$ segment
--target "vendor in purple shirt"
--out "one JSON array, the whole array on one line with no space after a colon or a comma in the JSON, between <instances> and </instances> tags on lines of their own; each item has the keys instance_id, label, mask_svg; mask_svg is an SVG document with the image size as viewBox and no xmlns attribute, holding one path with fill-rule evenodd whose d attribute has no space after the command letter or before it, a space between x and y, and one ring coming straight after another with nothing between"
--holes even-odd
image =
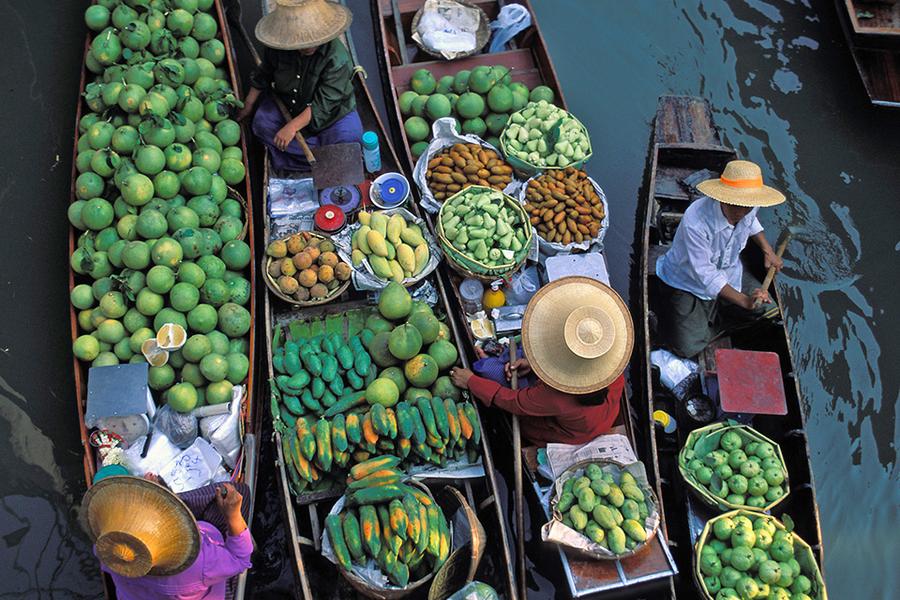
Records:
<instances>
[{"instance_id":1,"label":"vendor in purple shirt","mask_svg":"<svg viewBox=\"0 0 900 600\"><path fill-rule=\"evenodd\" d=\"M94 551L100 560L102 570L112 576L119 600L146 600L167 599L190 600L225 600L226 581L251 567L252 539L241 510L243 496L229 483L219 484L214 499L225 520L225 535L211 523L196 520L186 504L163 486L144 479L132 477L110 477L94 485L85 496L84 513L88 532L95 541Z\"/></svg>"},{"instance_id":2,"label":"vendor in purple shirt","mask_svg":"<svg viewBox=\"0 0 900 600\"><path fill-rule=\"evenodd\" d=\"M765 268L782 269L782 260L773 250L766 238L757 216L760 208L778 205L786 199L781 192L764 185L759 166L749 161L735 160L727 164L720 178L708 180L698 184L697 189L705 195L692 203L685 212L670 248L656 263L656 274L659 278L663 305L659 307L659 332L663 342L671 351L683 357L693 357L702 351L714 336L741 321L753 320L775 307L761 283L743 268L740 255L750 239L762 250Z\"/></svg>"}]
</instances>

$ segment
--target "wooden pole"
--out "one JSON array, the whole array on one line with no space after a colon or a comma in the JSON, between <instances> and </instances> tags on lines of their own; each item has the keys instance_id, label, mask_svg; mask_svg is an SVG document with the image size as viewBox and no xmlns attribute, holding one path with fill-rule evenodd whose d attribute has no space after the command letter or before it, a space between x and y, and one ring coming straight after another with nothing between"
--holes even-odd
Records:
<instances>
[{"instance_id":1,"label":"wooden pole","mask_svg":"<svg viewBox=\"0 0 900 600\"><path fill-rule=\"evenodd\" d=\"M776 272L775 266L773 264L768 270L761 287L762 291L767 291L774 279ZM784 238L778 246L776 250L776 255L780 258L782 257L791 238L790 232L787 232ZM754 302L754 309L762 303L758 300Z\"/></svg>"},{"instance_id":2,"label":"wooden pole","mask_svg":"<svg viewBox=\"0 0 900 600\"><path fill-rule=\"evenodd\" d=\"M512 414L512 432L514 449L514 475L517 554L517 578L522 600L527 600L527 595L525 557L524 506L522 462L522 448L520 426L518 415ZM515 338L511 336L509 346L510 378L511 389L516 390L518 382L517 370L511 367L517 359L517 344Z\"/></svg>"}]
</instances>

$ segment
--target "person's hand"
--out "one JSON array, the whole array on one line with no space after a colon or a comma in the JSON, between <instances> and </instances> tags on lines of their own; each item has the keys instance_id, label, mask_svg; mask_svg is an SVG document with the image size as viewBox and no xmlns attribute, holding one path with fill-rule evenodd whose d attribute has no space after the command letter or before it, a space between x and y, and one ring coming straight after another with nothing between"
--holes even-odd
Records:
<instances>
[{"instance_id":1,"label":"person's hand","mask_svg":"<svg viewBox=\"0 0 900 600\"><path fill-rule=\"evenodd\" d=\"M289 122L277 132L273 140L275 145L279 150L284 151L295 138L297 131L297 129Z\"/></svg>"},{"instance_id":2,"label":"person's hand","mask_svg":"<svg viewBox=\"0 0 900 600\"><path fill-rule=\"evenodd\" d=\"M514 369L518 376L524 376L531 372L530 364L526 358L522 358L506 364L505 363L504 370L507 380L510 380Z\"/></svg>"},{"instance_id":3,"label":"person's hand","mask_svg":"<svg viewBox=\"0 0 900 600\"><path fill-rule=\"evenodd\" d=\"M458 367L456 367L451 370L450 375L452 383L457 387L464 389L468 389L468 383L470 379L474 374L471 370Z\"/></svg>"},{"instance_id":4,"label":"person's hand","mask_svg":"<svg viewBox=\"0 0 900 600\"><path fill-rule=\"evenodd\" d=\"M216 491L216 503L226 518L241 517L242 496L231 483L224 483L219 486Z\"/></svg>"},{"instance_id":5,"label":"person's hand","mask_svg":"<svg viewBox=\"0 0 900 600\"><path fill-rule=\"evenodd\" d=\"M771 301L767 291L757 288L747 297L747 304L743 307L751 311L762 304L768 303Z\"/></svg>"},{"instance_id":6,"label":"person's hand","mask_svg":"<svg viewBox=\"0 0 900 600\"><path fill-rule=\"evenodd\" d=\"M766 270L774 266L776 271L776 272L780 272L783 266L783 262L782 258L778 256L775 252L770 250L764 256L764 263Z\"/></svg>"},{"instance_id":7,"label":"person's hand","mask_svg":"<svg viewBox=\"0 0 900 600\"><path fill-rule=\"evenodd\" d=\"M474 349L474 353L478 359L483 359L487 357L488 356L487 354L481 346L475 346Z\"/></svg>"},{"instance_id":8,"label":"person's hand","mask_svg":"<svg viewBox=\"0 0 900 600\"><path fill-rule=\"evenodd\" d=\"M234 120L241 122L248 118L253 112L254 107L246 103L245 106L239 110L237 114L235 115Z\"/></svg>"}]
</instances>

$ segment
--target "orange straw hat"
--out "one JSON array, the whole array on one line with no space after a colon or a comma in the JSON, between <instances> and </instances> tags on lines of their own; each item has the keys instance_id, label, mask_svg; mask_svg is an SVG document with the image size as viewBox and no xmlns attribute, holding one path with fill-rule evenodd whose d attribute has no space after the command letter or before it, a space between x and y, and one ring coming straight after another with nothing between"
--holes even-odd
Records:
<instances>
[{"instance_id":1,"label":"orange straw hat","mask_svg":"<svg viewBox=\"0 0 900 600\"><path fill-rule=\"evenodd\" d=\"M145 479L131 476L112 476L101 480L91 487L84 496L81 515L83 527L95 543L97 556L104 565L116 574L131 578L147 575L159 576L176 575L191 566L198 556L200 548L200 534L195 518L184 502L166 488Z\"/></svg>"},{"instance_id":2,"label":"orange straw hat","mask_svg":"<svg viewBox=\"0 0 900 600\"><path fill-rule=\"evenodd\" d=\"M621 374L630 358L634 341L634 331L631 316L621 297L610 287L593 279L579 276L571 276L559 279L540 289L530 301L523 317L522 332L524 350L533 371L547 385L563 392L575 394L588 394L607 387Z\"/></svg>"},{"instance_id":3,"label":"orange straw hat","mask_svg":"<svg viewBox=\"0 0 900 600\"><path fill-rule=\"evenodd\" d=\"M352 13L348 8L338 3L325 0L275 0L276 8L270 13L262 17L255 27L255 35L260 42L271 48L282 50L297 50L319 46L336 38L349 28L352 20Z\"/></svg>"},{"instance_id":4,"label":"orange straw hat","mask_svg":"<svg viewBox=\"0 0 900 600\"><path fill-rule=\"evenodd\" d=\"M707 196L723 203L746 207L767 207L776 205L785 201L785 195L773 188L764 185L760 167L753 162L742 160L734 160L728 162L720 178L707 180L697 185L697 189Z\"/></svg>"}]
</instances>

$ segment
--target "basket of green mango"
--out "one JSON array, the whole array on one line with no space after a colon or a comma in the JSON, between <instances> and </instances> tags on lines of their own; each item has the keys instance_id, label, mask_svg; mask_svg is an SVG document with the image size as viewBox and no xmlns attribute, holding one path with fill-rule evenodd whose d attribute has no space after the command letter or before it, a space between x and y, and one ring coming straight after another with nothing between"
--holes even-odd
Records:
<instances>
[{"instance_id":1,"label":"basket of green mango","mask_svg":"<svg viewBox=\"0 0 900 600\"><path fill-rule=\"evenodd\" d=\"M446 200L441 206L436 230L439 241L451 267L462 275L488 281L509 276L521 267L527 257L532 244L533 229L527 214L521 204L506 194L491 188L472 185L458 192Z\"/></svg>"},{"instance_id":2,"label":"basket of green mango","mask_svg":"<svg viewBox=\"0 0 900 600\"><path fill-rule=\"evenodd\" d=\"M562 545L568 550L590 558L612 560L624 558L639 553L657 533L660 522L659 504L648 482L643 464L638 462L625 465L609 460L595 459L578 462L562 473L555 483L555 493L551 503L554 518L542 528L542 539Z\"/></svg>"},{"instance_id":3,"label":"basket of green mango","mask_svg":"<svg viewBox=\"0 0 900 600\"><path fill-rule=\"evenodd\" d=\"M813 552L809 545L793 531L793 524L788 516L783 522L771 516L752 511L734 510L715 517L706 523L695 545L692 572L695 583L705 600L740 600L746 598L765 598L771 600L828 600L825 583Z\"/></svg>"},{"instance_id":4,"label":"basket of green mango","mask_svg":"<svg viewBox=\"0 0 900 600\"><path fill-rule=\"evenodd\" d=\"M704 503L721 511L747 508L751 510L769 512L786 498L789 492L788 473L783 455L778 444L749 426L730 421L714 423L690 432L678 457L679 471L695 495Z\"/></svg>"}]
</instances>

